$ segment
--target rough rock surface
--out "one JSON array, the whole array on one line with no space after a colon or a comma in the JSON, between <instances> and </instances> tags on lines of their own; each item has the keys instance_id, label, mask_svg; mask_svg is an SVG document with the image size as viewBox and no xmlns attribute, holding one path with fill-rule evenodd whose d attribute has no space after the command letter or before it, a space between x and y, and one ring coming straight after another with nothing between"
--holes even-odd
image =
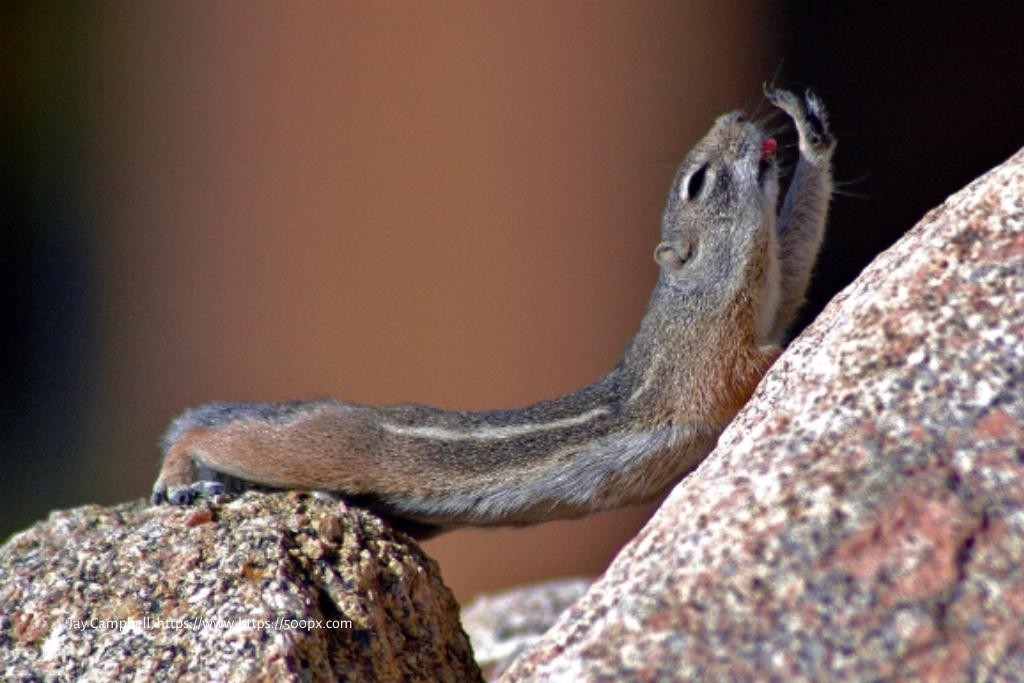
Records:
<instances>
[{"instance_id":1,"label":"rough rock surface","mask_svg":"<svg viewBox=\"0 0 1024 683\"><path fill-rule=\"evenodd\" d=\"M463 626L470 639L476 659L488 679L496 678L520 654L536 642L555 622L560 614L584 594L592 583L591 579L567 578L512 589L498 593L479 596L461 611Z\"/></svg>"},{"instance_id":2,"label":"rough rock surface","mask_svg":"<svg viewBox=\"0 0 1024 683\"><path fill-rule=\"evenodd\" d=\"M458 608L431 559L368 513L302 494L249 494L227 503L203 502L189 508L149 507L139 502L108 508L90 506L56 513L0 547L0 680L413 680L481 680L458 620Z\"/></svg>"},{"instance_id":3,"label":"rough rock surface","mask_svg":"<svg viewBox=\"0 0 1024 683\"><path fill-rule=\"evenodd\" d=\"M785 352L701 467L678 486L646 528L625 548L601 580L567 612L537 646L513 665L502 680L1024 680L1024 150L938 207L862 273Z\"/></svg>"}]
</instances>

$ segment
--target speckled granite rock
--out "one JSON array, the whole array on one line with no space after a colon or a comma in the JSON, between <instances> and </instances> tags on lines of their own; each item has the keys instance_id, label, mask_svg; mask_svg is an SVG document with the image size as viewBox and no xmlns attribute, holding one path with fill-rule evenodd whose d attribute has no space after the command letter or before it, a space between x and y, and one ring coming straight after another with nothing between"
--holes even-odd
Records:
<instances>
[{"instance_id":1,"label":"speckled granite rock","mask_svg":"<svg viewBox=\"0 0 1024 683\"><path fill-rule=\"evenodd\" d=\"M462 612L463 627L470 638L476 659L488 679L499 676L515 658L538 640L554 623L560 614L584 594L592 583L591 579L567 578L524 586L497 593L478 596Z\"/></svg>"},{"instance_id":2,"label":"speckled granite rock","mask_svg":"<svg viewBox=\"0 0 1024 683\"><path fill-rule=\"evenodd\" d=\"M880 257L788 349L702 466L677 488L642 533L628 545L593 589L570 609L534 649L515 663L502 680L788 680L1023 680L1024 671L1024 150L950 199Z\"/></svg>"},{"instance_id":3,"label":"speckled granite rock","mask_svg":"<svg viewBox=\"0 0 1024 683\"><path fill-rule=\"evenodd\" d=\"M458 620L458 608L432 560L368 513L296 493L263 495L251 493L224 504L204 502L190 508L150 507L138 502L107 508L91 506L56 513L0 547L0 680L342 680L365 681L409 680L448 681L481 680Z\"/></svg>"}]
</instances>

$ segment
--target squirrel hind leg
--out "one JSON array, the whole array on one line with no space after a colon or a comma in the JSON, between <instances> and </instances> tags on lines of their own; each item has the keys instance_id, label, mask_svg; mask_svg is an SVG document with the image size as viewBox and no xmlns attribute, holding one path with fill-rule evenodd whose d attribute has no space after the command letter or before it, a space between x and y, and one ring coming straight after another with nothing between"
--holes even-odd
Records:
<instances>
[{"instance_id":1,"label":"squirrel hind leg","mask_svg":"<svg viewBox=\"0 0 1024 683\"><path fill-rule=\"evenodd\" d=\"M199 498L210 498L221 495L235 495L254 488L262 489L266 488L253 483L195 463L187 455L181 458L166 459L160 475L152 490L151 503L155 505L165 502L174 505L187 505Z\"/></svg>"},{"instance_id":2,"label":"squirrel hind leg","mask_svg":"<svg viewBox=\"0 0 1024 683\"><path fill-rule=\"evenodd\" d=\"M155 505L164 502L180 505L187 505L197 497L209 497L226 493L239 493L252 488L272 489L259 483L225 472L215 460L209 460L217 452L209 440L219 431L249 421L278 423L302 414L312 406L313 402L287 401L267 404L251 403L212 403L189 409L174 419L162 438L161 446L164 456L160 474L153 488L151 500Z\"/></svg>"},{"instance_id":3,"label":"squirrel hind leg","mask_svg":"<svg viewBox=\"0 0 1024 683\"><path fill-rule=\"evenodd\" d=\"M241 478L230 475L207 465L195 457L193 444L189 434L186 432L178 435L178 440L167 447L160 473L152 489L151 502L156 505L165 502L175 505L186 505L192 502L198 497L211 497L227 493L233 494L240 493L258 485Z\"/></svg>"},{"instance_id":4,"label":"squirrel hind leg","mask_svg":"<svg viewBox=\"0 0 1024 683\"><path fill-rule=\"evenodd\" d=\"M159 476L153 487L151 498L152 504L168 503L182 505L190 503L199 492L192 486L197 483L198 468L186 448L172 446L165 454Z\"/></svg>"}]
</instances>

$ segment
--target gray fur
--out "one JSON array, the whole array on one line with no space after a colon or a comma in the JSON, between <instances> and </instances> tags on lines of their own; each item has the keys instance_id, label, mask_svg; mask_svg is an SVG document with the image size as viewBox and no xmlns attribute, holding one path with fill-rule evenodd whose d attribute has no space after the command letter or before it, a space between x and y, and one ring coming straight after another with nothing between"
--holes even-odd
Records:
<instances>
[{"instance_id":1,"label":"gray fur","mask_svg":"<svg viewBox=\"0 0 1024 683\"><path fill-rule=\"evenodd\" d=\"M609 489L621 472L645 472L644 460L666 456L674 445L682 441L687 428L680 426L665 426L642 432L622 431L564 448L560 458L539 476L519 479L488 488L467 490L455 487L442 496L413 500L403 495L390 497L384 501L395 513L443 525L453 519L469 519L475 524L515 524L523 510L532 512L522 522L533 520L532 511L538 508L548 508L553 514L561 507L575 508L581 516L603 508L593 492ZM666 481L656 481L658 491L680 472L674 471ZM615 491L606 491L605 496L614 497Z\"/></svg>"}]
</instances>

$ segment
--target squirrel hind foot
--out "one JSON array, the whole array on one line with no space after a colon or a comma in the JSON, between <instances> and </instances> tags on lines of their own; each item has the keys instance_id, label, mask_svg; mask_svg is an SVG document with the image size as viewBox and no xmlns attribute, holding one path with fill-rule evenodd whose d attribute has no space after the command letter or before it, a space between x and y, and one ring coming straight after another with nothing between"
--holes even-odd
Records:
<instances>
[{"instance_id":1,"label":"squirrel hind foot","mask_svg":"<svg viewBox=\"0 0 1024 683\"><path fill-rule=\"evenodd\" d=\"M151 503L157 505L165 502L172 505L179 506L188 505L200 498L211 498L225 494L226 489L223 482L204 480L184 485L168 487L158 485L154 487L151 497Z\"/></svg>"},{"instance_id":2,"label":"squirrel hind foot","mask_svg":"<svg viewBox=\"0 0 1024 683\"><path fill-rule=\"evenodd\" d=\"M172 505L188 505L198 498L212 498L216 496L241 493L252 488L258 488L256 484L195 462L185 447L172 447L165 457L160 475L153 487L150 500L153 505L168 503Z\"/></svg>"}]
</instances>

